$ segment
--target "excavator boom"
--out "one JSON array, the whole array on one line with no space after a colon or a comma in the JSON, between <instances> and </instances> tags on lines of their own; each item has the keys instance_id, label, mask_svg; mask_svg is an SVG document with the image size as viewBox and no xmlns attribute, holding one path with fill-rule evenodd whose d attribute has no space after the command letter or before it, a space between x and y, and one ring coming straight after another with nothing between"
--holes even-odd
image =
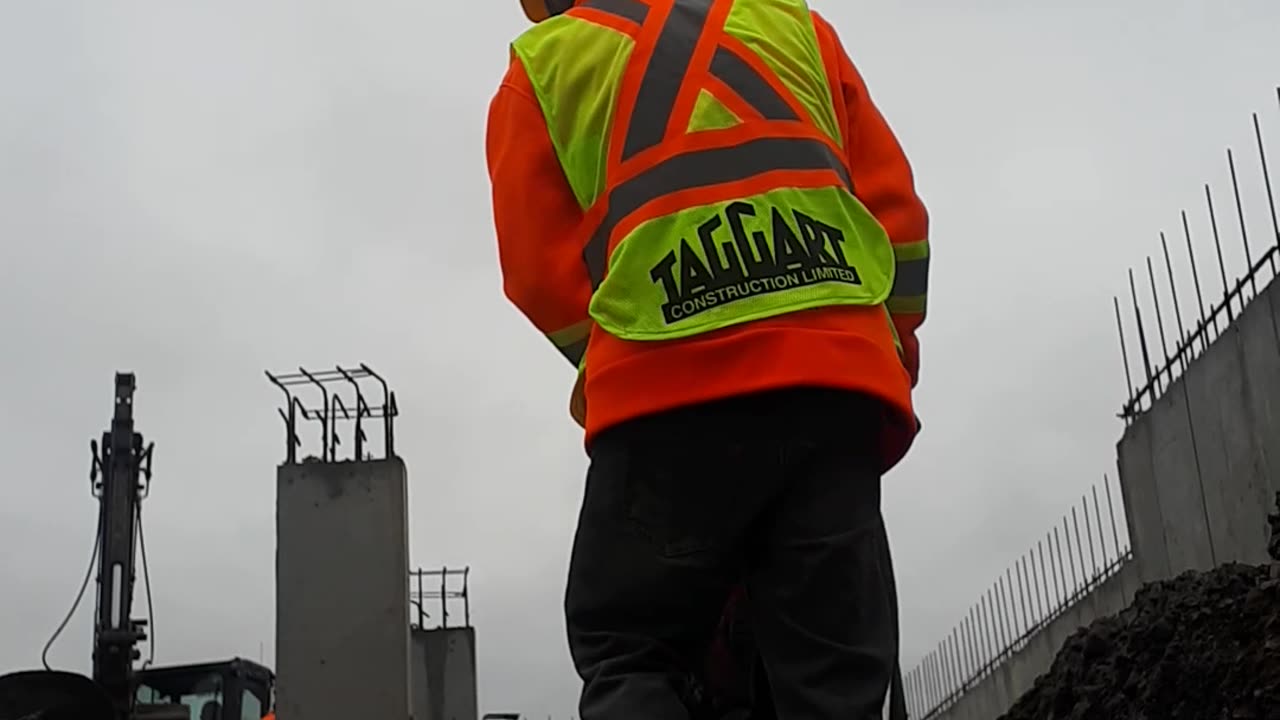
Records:
<instances>
[{"instance_id":1,"label":"excavator boom","mask_svg":"<svg viewBox=\"0 0 1280 720\"><path fill-rule=\"evenodd\" d=\"M111 699L116 720L129 720L134 704L133 664L140 654L136 645L145 638L144 623L131 618L135 573L135 552L141 500L146 488L142 481L144 472L149 483L151 449L134 429L133 398L136 382L133 373L117 373L115 378L114 409L110 430L103 434L101 449L96 447L91 482L100 504L98 586L93 652L93 679Z\"/></svg>"}]
</instances>

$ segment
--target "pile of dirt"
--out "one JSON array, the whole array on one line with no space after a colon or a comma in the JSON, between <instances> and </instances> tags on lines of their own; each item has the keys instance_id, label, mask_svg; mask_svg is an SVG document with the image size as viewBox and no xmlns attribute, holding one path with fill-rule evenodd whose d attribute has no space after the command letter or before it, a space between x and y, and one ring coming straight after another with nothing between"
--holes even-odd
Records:
<instances>
[{"instance_id":1,"label":"pile of dirt","mask_svg":"<svg viewBox=\"0 0 1280 720\"><path fill-rule=\"evenodd\" d=\"M1148 585L1139 591L1131 607L1117 616L1102 619L1074 634L1064 645L1047 674L1004 715L1002 720L1157 720L1274 720L1280 717L1280 579L1272 578L1270 568L1231 564L1206 573L1186 573L1174 579Z\"/></svg>"},{"instance_id":2,"label":"pile of dirt","mask_svg":"<svg viewBox=\"0 0 1280 720\"><path fill-rule=\"evenodd\" d=\"M1230 564L1205 573L1191 572L1141 588L1130 607L1118 615L1097 621L1068 639L1049 670L1000 720L1275 720L1280 717L1280 573L1275 567ZM1272 516L1273 557L1280 554L1280 517Z\"/></svg>"}]
</instances>

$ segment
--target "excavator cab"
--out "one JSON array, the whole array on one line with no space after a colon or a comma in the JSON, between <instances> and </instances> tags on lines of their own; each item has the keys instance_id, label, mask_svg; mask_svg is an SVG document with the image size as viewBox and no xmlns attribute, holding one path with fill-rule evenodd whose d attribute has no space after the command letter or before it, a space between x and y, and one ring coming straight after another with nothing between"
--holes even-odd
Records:
<instances>
[{"instance_id":1,"label":"excavator cab","mask_svg":"<svg viewBox=\"0 0 1280 720\"><path fill-rule=\"evenodd\" d=\"M150 717L177 717L193 720L259 720L268 714L271 705L274 676L269 669L252 661L236 658L227 662L198 664L147 669L138 672L136 696L139 720Z\"/></svg>"}]
</instances>

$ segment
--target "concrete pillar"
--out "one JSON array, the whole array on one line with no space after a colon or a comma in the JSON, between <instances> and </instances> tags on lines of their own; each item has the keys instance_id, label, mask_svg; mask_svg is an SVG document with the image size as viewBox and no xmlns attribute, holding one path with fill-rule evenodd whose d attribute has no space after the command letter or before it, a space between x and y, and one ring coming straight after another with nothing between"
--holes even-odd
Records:
<instances>
[{"instance_id":1,"label":"concrete pillar","mask_svg":"<svg viewBox=\"0 0 1280 720\"><path fill-rule=\"evenodd\" d=\"M412 693L414 708L414 720L479 720L476 673L475 630L470 627L424 630L416 629L412 631L413 672Z\"/></svg>"},{"instance_id":2,"label":"concrete pillar","mask_svg":"<svg viewBox=\"0 0 1280 720\"><path fill-rule=\"evenodd\" d=\"M410 657L408 584L407 472L400 458L374 461L328 463L312 461L280 466L277 476L277 597L276 624L278 720L408 720L410 716Z\"/></svg>"}]
</instances>

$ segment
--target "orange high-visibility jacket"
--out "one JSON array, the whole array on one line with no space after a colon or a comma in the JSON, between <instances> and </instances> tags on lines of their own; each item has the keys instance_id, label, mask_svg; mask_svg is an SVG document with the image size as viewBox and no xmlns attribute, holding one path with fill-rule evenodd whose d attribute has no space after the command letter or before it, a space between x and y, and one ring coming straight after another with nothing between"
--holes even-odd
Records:
<instances>
[{"instance_id":1,"label":"orange high-visibility jacket","mask_svg":"<svg viewBox=\"0 0 1280 720\"><path fill-rule=\"evenodd\" d=\"M606 428L634 418L682 406L760 391L802 386L853 390L879 398L887 411L881 439L883 467L893 466L906 452L917 429L911 396L919 366L917 331L925 318L928 214L916 192L910 164L830 24L814 12L812 18L843 139L842 158L855 195L885 230L899 258L894 290L884 307L840 305L792 312L671 341L651 342L620 339L596 326L587 310L597 282L584 259L584 239L601 220L581 207L564 171L525 66L514 57L490 107L486 145L499 253L506 296L561 349L585 346L586 443ZM603 12L580 0L569 13L635 36L638 55L657 35L647 25ZM749 114L753 110L724 83L705 82L704 86L737 115ZM768 67L757 61L751 66L786 98L785 85L758 70ZM635 0L650 7L669 6L674 0ZM691 66L688 75L709 73ZM742 134L743 128L732 129L715 131Z\"/></svg>"}]
</instances>

